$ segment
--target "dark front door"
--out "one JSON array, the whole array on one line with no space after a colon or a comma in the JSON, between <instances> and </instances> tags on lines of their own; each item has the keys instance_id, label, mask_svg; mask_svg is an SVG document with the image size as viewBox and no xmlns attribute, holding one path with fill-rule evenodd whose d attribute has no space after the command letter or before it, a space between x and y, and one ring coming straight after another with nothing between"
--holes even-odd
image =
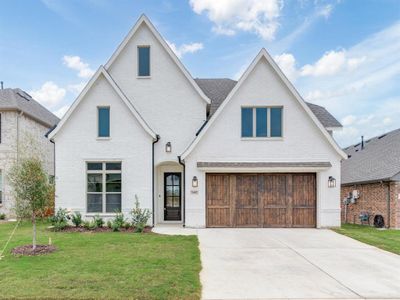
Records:
<instances>
[{"instance_id":1,"label":"dark front door","mask_svg":"<svg viewBox=\"0 0 400 300\"><path fill-rule=\"evenodd\" d=\"M164 221L181 221L181 173L164 173Z\"/></svg>"}]
</instances>

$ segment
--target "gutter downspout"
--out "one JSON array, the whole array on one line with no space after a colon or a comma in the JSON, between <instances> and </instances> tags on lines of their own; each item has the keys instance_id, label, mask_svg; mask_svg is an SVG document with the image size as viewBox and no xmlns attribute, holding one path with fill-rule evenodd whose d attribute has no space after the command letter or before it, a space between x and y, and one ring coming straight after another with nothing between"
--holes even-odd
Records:
<instances>
[{"instance_id":1,"label":"gutter downspout","mask_svg":"<svg viewBox=\"0 0 400 300\"><path fill-rule=\"evenodd\" d=\"M155 223L155 212L154 214L155 206L155 190L154 192L155 186L155 182L154 175L155 177L154 166L155 161L154 156L154 145L160 140L160 136L158 135L156 135L156 141L155 139L152 143L152 227L154 227Z\"/></svg>"},{"instance_id":2,"label":"gutter downspout","mask_svg":"<svg viewBox=\"0 0 400 300\"><path fill-rule=\"evenodd\" d=\"M183 222L183 227L185 227L185 209L186 205L185 204L186 200L185 193L186 195L185 185L186 179L185 181L186 174L185 163L182 161L181 156L178 156L178 161L181 166L182 164L183 170L183 178L182 182L183 190L182 196L183 195L182 209L183 213L181 214L183 214L182 218Z\"/></svg>"}]
</instances>

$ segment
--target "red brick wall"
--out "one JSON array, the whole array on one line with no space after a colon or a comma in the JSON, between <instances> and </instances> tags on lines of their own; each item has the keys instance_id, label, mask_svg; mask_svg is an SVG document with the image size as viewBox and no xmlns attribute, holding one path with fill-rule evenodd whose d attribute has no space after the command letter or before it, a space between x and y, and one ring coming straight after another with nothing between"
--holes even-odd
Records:
<instances>
[{"instance_id":1,"label":"red brick wall","mask_svg":"<svg viewBox=\"0 0 400 300\"><path fill-rule=\"evenodd\" d=\"M341 186L342 214L342 223L346 223L345 208L342 200L349 194L347 193L357 190L360 192L360 198L356 200L356 204L349 204L347 207L347 223L351 223L360 224L359 214L363 212L367 212L371 215L370 222L371 226L373 223L373 219L375 215L379 214L383 216L385 221L385 226L388 226L388 205L387 201L388 183L374 183L358 185L346 186ZM400 201L399 197L400 189L400 183L392 182L390 184L390 227L395 228L400 228Z\"/></svg>"}]
</instances>

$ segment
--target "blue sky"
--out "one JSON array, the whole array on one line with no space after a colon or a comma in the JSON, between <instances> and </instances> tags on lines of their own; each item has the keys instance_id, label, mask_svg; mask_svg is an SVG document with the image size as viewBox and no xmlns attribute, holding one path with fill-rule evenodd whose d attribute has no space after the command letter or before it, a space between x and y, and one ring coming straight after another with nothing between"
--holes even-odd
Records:
<instances>
[{"instance_id":1,"label":"blue sky","mask_svg":"<svg viewBox=\"0 0 400 300\"><path fill-rule=\"evenodd\" d=\"M400 0L234 0L153 0L149 1L101 0L2 0L0 12L0 80L5 81L5 87L19 87L30 93L44 105L59 115L63 114L98 66L106 62L142 13L146 14L173 48L194 77L227 77L237 79L263 46L269 51L306 100L326 107L344 124L344 130L334 135L339 143L344 146L357 142L361 135L371 137L400 126Z\"/></svg>"}]
</instances>

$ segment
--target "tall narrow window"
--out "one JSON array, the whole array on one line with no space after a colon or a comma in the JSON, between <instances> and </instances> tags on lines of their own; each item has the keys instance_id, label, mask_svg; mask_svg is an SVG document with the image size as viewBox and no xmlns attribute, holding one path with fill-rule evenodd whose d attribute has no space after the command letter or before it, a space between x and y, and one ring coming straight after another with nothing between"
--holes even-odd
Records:
<instances>
[{"instance_id":1,"label":"tall narrow window","mask_svg":"<svg viewBox=\"0 0 400 300\"><path fill-rule=\"evenodd\" d=\"M267 108L256 108L256 137L267 137Z\"/></svg>"},{"instance_id":2,"label":"tall narrow window","mask_svg":"<svg viewBox=\"0 0 400 300\"><path fill-rule=\"evenodd\" d=\"M242 116L242 137L252 137L253 135L253 108L242 108L242 112L241 110Z\"/></svg>"},{"instance_id":3,"label":"tall narrow window","mask_svg":"<svg viewBox=\"0 0 400 300\"><path fill-rule=\"evenodd\" d=\"M138 76L150 76L150 47L148 46L139 46L138 49Z\"/></svg>"},{"instance_id":4,"label":"tall narrow window","mask_svg":"<svg viewBox=\"0 0 400 300\"><path fill-rule=\"evenodd\" d=\"M98 137L109 137L110 135L110 108L108 107L98 107Z\"/></svg>"},{"instance_id":5,"label":"tall narrow window","mask_svg":"<svg viewBox=\"0 0 400 300\"><path fill-rule=\"evenodd\" d=\"M270 109L271 127L271 137L282 137L282 108L276 107L274 107Z\"/></svg>"},{"instance_id":6,"label":"tall narrow window","mask_svg":"<svg viewBox=\"0 0 400 300\"><path fill-rule=\"evenodd\" d=\"M121 162L91 162L87 164L87 213L112 213L121 211L121 188L122 184L121 179Z\"/></svg>"}]
</instances>

